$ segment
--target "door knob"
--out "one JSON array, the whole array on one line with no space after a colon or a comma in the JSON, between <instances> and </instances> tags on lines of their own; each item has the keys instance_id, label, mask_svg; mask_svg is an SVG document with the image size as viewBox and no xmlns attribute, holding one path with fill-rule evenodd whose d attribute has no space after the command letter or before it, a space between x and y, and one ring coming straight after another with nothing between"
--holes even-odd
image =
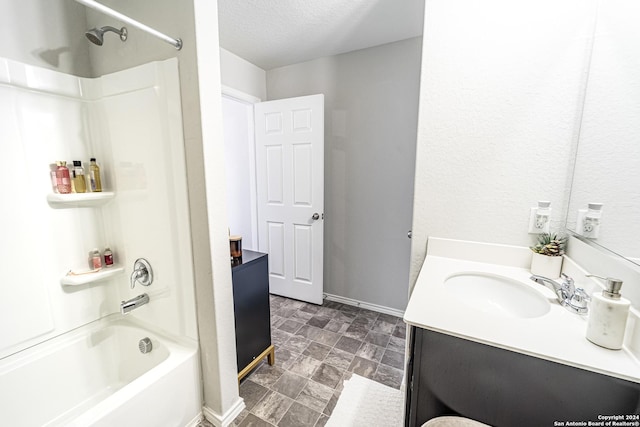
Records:
<instances>
[{"instance_id":1,"label":"door knob","mask_svg":"<svg viewBox=\"0 0 640 427\"><path fill-rule=\"evenodd\" d=\"M320 217L321 216L317 213L315 213L312 215L312 219L314 220L318 220Z\"/></svg>"}]
</instances>

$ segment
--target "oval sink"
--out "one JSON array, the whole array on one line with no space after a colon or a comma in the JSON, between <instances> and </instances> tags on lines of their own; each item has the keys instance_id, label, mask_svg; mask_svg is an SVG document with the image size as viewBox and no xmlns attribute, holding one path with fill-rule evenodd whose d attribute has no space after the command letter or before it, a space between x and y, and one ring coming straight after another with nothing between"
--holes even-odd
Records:
<instances>
[{"instance_id":1,"label":"oval sink","mask_svg":"<svg viewBox=\"0 0 640 427\"><path fill-rule=\"evenodd\" d=\"M445 280L445 287L456 300L472 308L486 313L495 314L518 318L533 318L542 316L550 311L550 303L543 295L515 280L502 276L477 272L465 272L452 275Z\"/></svg>"}]
</instances>

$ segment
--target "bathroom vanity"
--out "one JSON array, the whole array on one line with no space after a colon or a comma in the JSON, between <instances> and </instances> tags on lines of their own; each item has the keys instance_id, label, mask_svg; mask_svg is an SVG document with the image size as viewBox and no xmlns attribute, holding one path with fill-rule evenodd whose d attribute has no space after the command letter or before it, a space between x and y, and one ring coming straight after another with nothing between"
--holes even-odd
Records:
<instances>
[{"instance_id":1,"label":"bathroom vanity","mask_svg":"<svg viewBox=\"0 0 640 427\"><path fill-rule=\"evenodd\" d=\"M404 319L411 327L405 426L420 426L429 419L444 415L459 415L497 427L528 426L535 427L570 425L576 423L623 421L640 424L640 366L635 341L618 351L607 350L588 342L585 337L586 317L570 312L558 304L552 292L530 280L527 262L528 249L430 238L428 254L406 310ZM584 277L584 272L569 259L565 259L565 267L576 280L576 285L586 287L594 283ZM630 318L631 328L637 323L637 311Z\"/></svg>"},{"instance_id":2,"label":"bathroom vanity","mask_svg":"<svg viewBox=\"0 0 640 427\"><path fill-rule=\"evenodd\" d=\"M622 415L624 420L640 421L640 384L557 363L441 333L414 327L412 331L411 349L412 363L408 374L412 387L408 388L407 403L407 426L420 426L429 419L444 415L461 415L497 427L521 426L526 427L555 426L555 422L578 421L602 421L601 415Z\"/></svg>"},{"instance_id":3,"label":"bathroom vanity","mask_svg":"<svg viewBox=\"0 0 640 427\"><path fill-rule=\"evenodd\" d=\"M242 250L242 259L232 262L232 273L236 340L237 362L239 372L238 376L239 380L249 373L261 360L267 357L270 364L274 364L274 347L271 342L269 292L268 259L267 254L246 250Z\"/></svg>"}]
</instances>

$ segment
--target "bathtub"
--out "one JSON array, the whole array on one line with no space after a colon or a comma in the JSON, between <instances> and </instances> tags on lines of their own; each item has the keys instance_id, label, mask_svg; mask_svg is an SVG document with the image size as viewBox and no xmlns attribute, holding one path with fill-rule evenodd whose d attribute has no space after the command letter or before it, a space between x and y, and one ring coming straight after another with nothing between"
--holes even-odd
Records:
<instances>
[{"instance_id":1,"label":"bathtub","mask_svg":"<svg viewBox=\"0 0 640 427\"><path fill-rule=\"evenodd\" d=\"M169 427L195 425L200 418L202 407L200 393L199 366L196 343L191 341L177 341L136 324L134 320L113 315L6 358L0 361L0 426L94 426L98 427L129 426ZM154 348L144 355L139 348L139 340L149 337Z\"/></svg>"}]
</instances>

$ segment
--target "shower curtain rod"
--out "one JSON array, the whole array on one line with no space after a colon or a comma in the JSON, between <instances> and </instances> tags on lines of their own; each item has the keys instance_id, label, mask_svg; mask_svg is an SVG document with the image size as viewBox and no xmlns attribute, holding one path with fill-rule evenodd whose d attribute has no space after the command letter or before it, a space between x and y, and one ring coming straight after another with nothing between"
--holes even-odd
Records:
<instances>
[{"instance_id":1,"label":"shower curtain rod","mask_svg":"<svg viewBox=\"0 0 640 427\"><path fill-rule=\"evenodd\" d=\"M179 51L182 47L182 40L179 38L175 39L164 34L133 19L123 14L101 4L93 0L74 0L77 2L95 10L131 25L167 42L172 45Z\"/></svg>"}]
</instances>

